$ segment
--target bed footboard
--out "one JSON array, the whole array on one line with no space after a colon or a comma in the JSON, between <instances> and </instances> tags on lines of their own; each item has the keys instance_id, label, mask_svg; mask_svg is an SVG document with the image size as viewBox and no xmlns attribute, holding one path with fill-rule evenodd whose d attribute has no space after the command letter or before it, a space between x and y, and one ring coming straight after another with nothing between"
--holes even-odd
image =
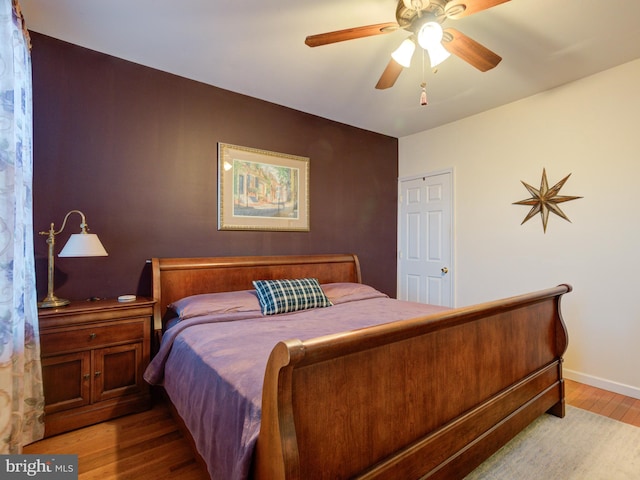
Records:
<instances>
[{"instance_id":1,"label":"bed footboard","mask_svg":"<svg viewBox=\"0 0 640 480\"><path fill-rule=\"evenodd\" d=\"M305 341L292 340L279 343L273 350L267 366L263 391L261 428L254 465L254 476L259 479L358 478L417 478L444 479L462 478L545 411L564 417L564 389L562 377L562 358L567 346L567 333L560 312L560 298L572 288L562 285L551 289L433 315Z\"/></svg>"}]
</instances>

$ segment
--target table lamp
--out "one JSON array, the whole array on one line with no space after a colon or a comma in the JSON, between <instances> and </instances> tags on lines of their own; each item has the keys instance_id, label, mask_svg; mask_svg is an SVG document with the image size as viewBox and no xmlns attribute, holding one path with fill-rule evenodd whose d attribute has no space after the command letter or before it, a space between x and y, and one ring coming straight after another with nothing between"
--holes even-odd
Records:
<instances>
[{"instance_id":1,"label":"table lamp","mask_svg":"<svg viewBox=\"0 0 640 480\"><path fill-rule=\"evenodd\" d=\"M80 257L107 256L108 254L101 243L96 234L90 234L87 232L88 228L84 214L78 210L72 210L65 215L62 226L59 231L55 231L54 227L54 223L51 223L49 231L43 231L38 233L41 235L47 235L48 253L48 286L47 295L42 302L37 303L39 308L47 308L64 306L70 304L69 300L59 298L55 296L53 291L54 285L54 254L55 236L61 233L65 228L68 217L73 213L78 213L81 217L81 232L76 234L72 234L60 253L59 257Z\"/></svg>"}]
</instances>

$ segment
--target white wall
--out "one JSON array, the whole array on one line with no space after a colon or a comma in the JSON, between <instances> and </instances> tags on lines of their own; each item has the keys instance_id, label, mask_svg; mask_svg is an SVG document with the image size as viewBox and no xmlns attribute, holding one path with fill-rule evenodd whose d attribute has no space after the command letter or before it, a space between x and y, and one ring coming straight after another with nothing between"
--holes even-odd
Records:
<instances>
[{"instance_id":1,"label":"white wall","mask_svg":"<svg viewBox=\"0 0 640 480\"><path fill-rule=\"evenodd\" d=\"M499 108L440 127L401 138L399 142L399 174L400 178L454 167L456 305L461 306L567 283L575 289L563 298L562 311L569 333L569 347L565 360L565 376L640 399L640 179L640 59L618 67ZM560 194L585 197L559 205L572 224L551 213L545 235L539 215L520 226L529 208L511 203L531 197L520 180L539 188L544 167L550 187L571 173Z\"/></svg>"}]
</instances>

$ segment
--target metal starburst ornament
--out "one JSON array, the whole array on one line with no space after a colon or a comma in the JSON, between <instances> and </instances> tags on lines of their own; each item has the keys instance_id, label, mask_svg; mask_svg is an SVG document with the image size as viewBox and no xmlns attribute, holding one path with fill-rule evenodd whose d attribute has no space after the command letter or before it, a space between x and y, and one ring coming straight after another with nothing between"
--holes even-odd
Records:
<instances>
[{"instance_id":1,"label":"metal starburst ornament","mask_svg":"<svg viewBox=\"0 0 640 480\"><path fill-rule=\"evenodd\" d=\"M581 198L584 198L579 196L562 196L557 194L569 178L571 173L558 182L553 187L549 188L545 169L543 169L541 182L539 190L521 180L522 183L532 196L527 199L512 203L515 205L526 205L532 207L520 225L526 222L540 212L544 232L546 233L549 212L553 213L570 222L571 222L557 204Z\"/></svg>"}]
</instances>

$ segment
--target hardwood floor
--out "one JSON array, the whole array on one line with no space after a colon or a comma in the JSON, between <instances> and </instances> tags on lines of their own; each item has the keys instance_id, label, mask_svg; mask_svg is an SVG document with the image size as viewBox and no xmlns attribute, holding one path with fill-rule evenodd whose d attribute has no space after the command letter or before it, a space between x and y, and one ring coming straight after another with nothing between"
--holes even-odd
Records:
<instances>
[{"instance_id":1,"label":"hardwood floor","mask_svg":"<svg viewBox=\"0 0 640 480\"><path fill-rule=\"evenodd\" d=\"M629 424L640 427L640 399L636 399L580 383L565 379L565 398L567 404Z\"/></svg>"},{"instance_id":2,"label":"hardwood floor","mask_svg":"<svg viewBox=\"0 0 640 480\"><path fill-rule=\"evenodd\" d=\"M192 480L209 480L207 472L195 459L189 443L182 434L166 403L160 400L148 411L119 418L45 439L25 447L23 454L39 453L78 454L79 480L162 480L169 479Z\"/></svg>"},{"instance_id":3,"label":"hardwood floor","mask_svg":"<svg viewBox=\"0 0 640 480\"><path fill-rule=\"evenodd\" d=\"M79 455L79 479L116 480L160 480L169 479L192 480L205 480L209 478L202 466L196 462L189 444L180 431L166 403L158 402L150 411L124 417L46 439L25 447L24 453L73 453ZM566 398L567 404L640 427L640 400L617 394L575 382L566 379Z\"/></svg>"}]
</instances>

